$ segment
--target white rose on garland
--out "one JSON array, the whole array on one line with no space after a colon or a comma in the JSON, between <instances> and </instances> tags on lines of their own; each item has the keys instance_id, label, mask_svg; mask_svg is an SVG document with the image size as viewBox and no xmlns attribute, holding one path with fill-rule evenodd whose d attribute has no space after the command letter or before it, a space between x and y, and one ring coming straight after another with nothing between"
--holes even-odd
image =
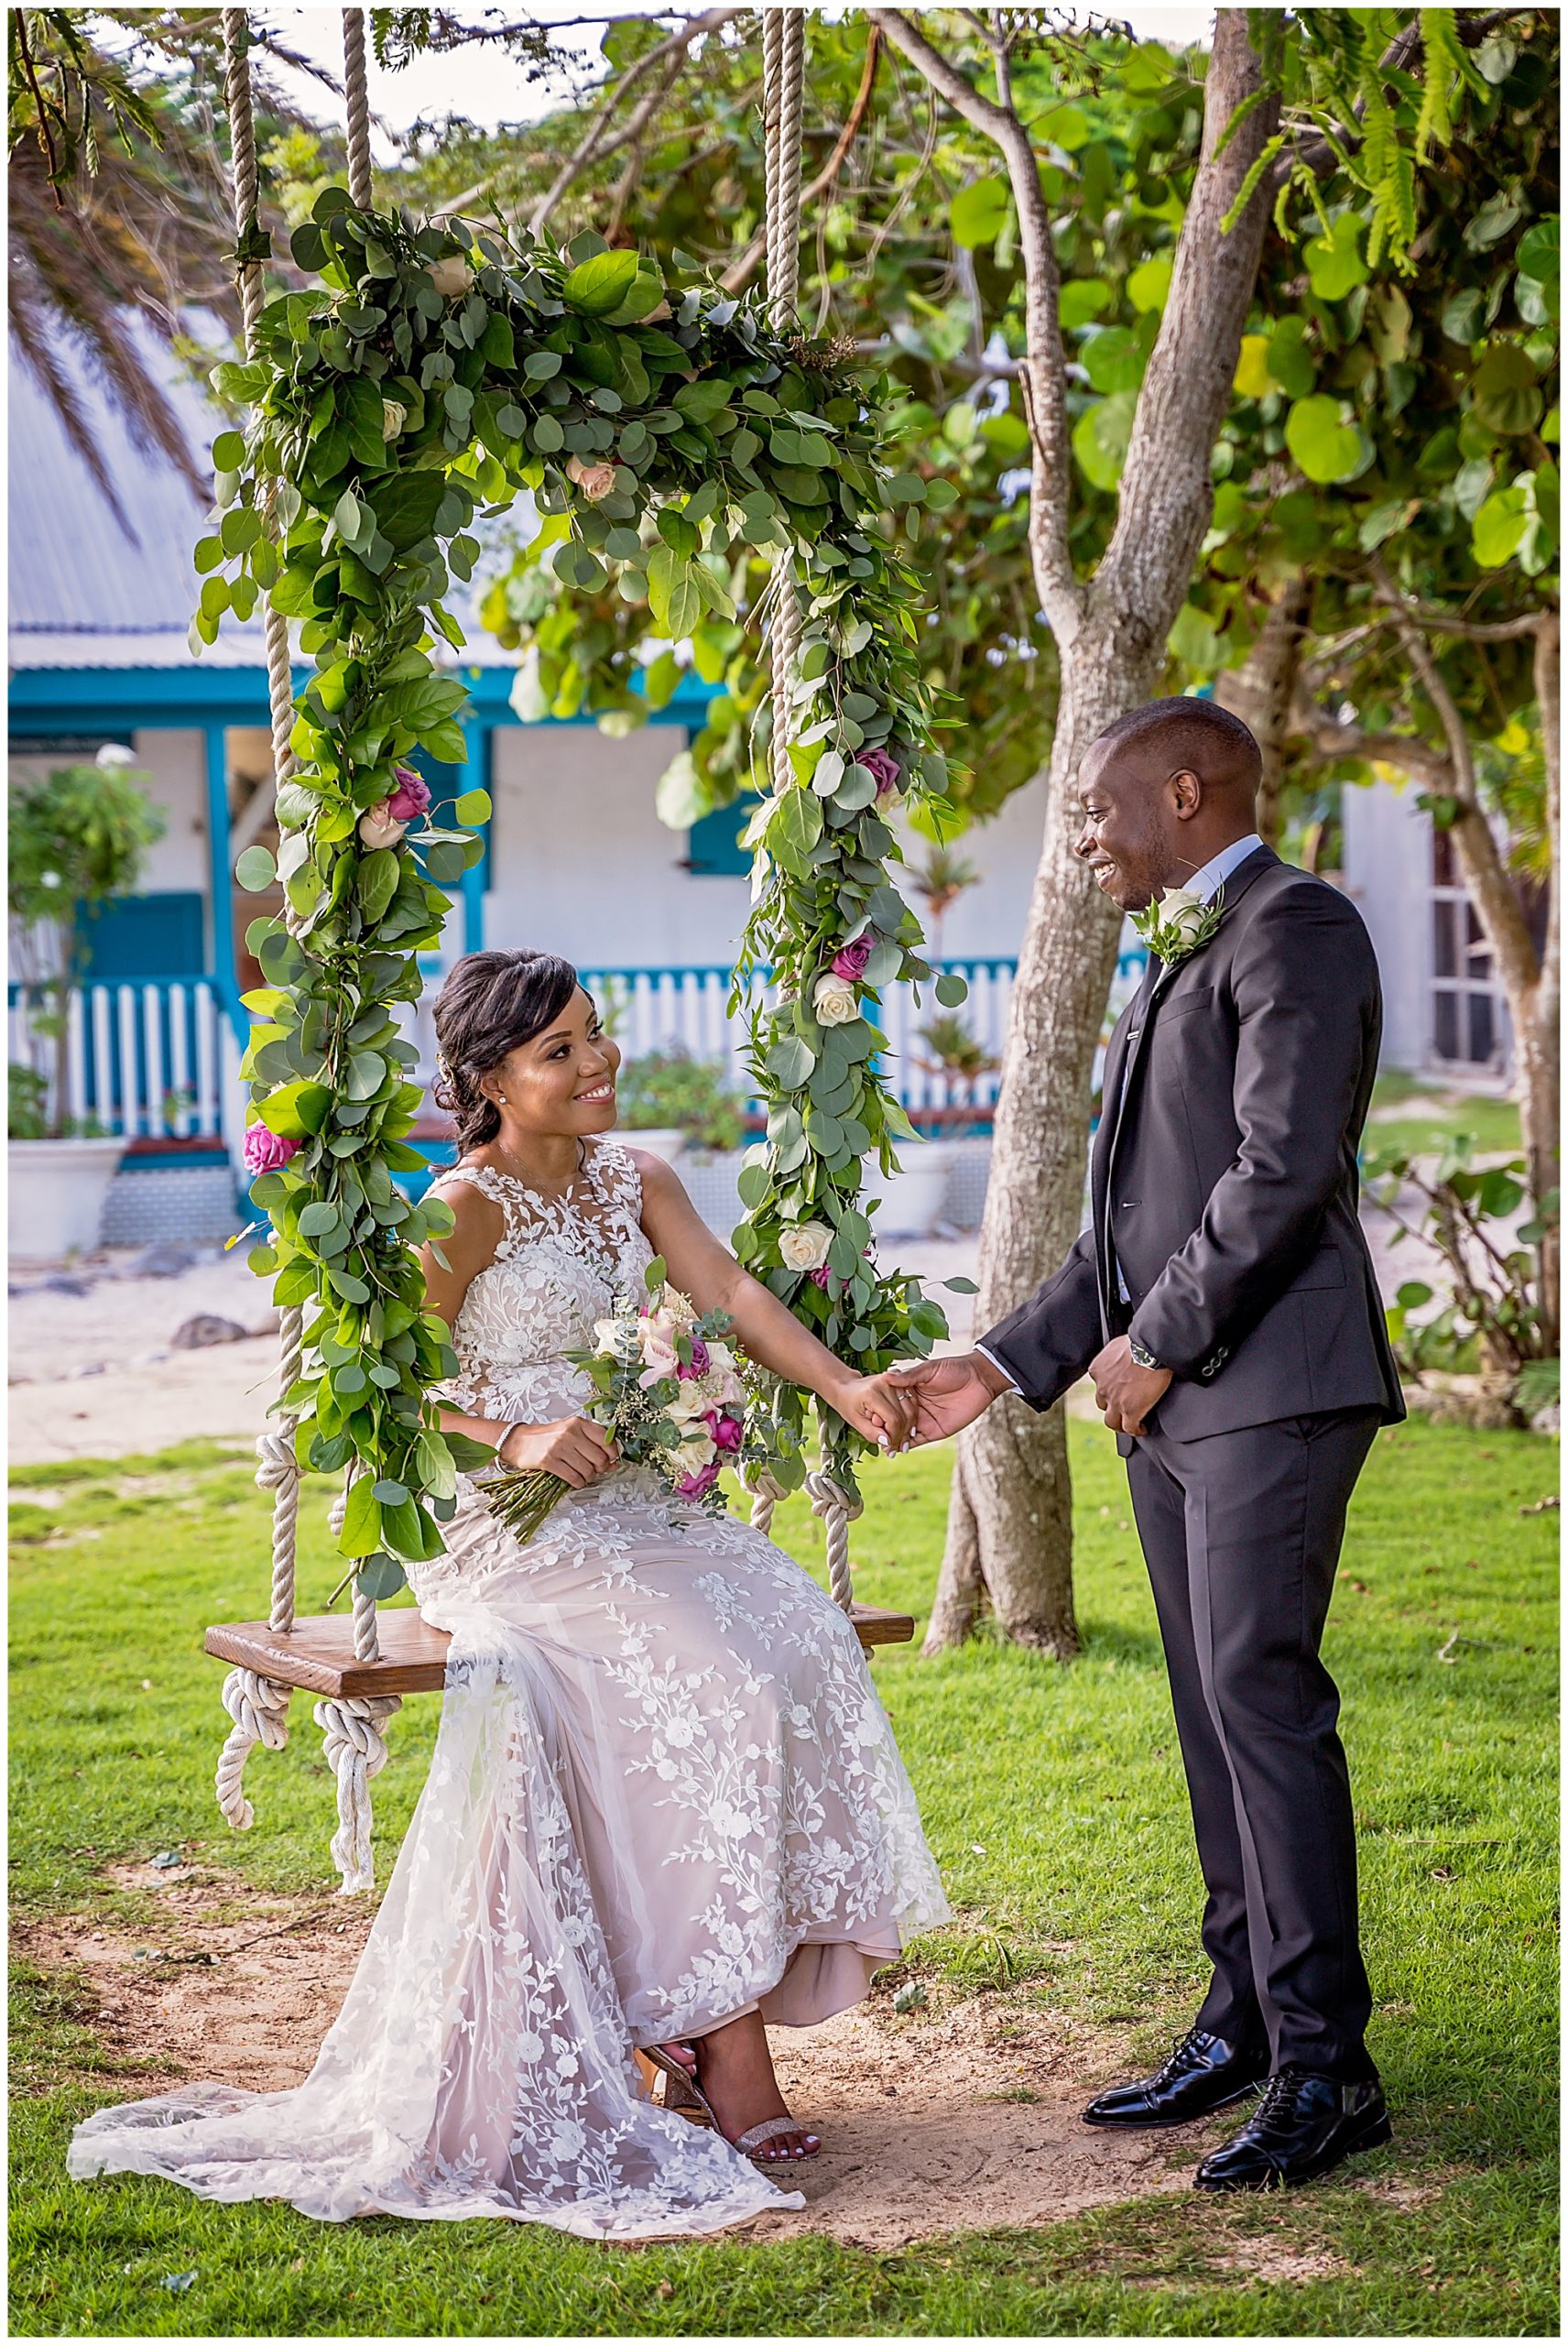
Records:
<instances>
[{"instance_id":1,"label":"white rose on garland","mask_svg":"<svg viewBox=\"0 0 1568 2345\"><path fill-rule=\"evenodd\" d=\"M822 1026L829 1027L849 1023L858 1017L859 1011L854 983L829 970L817 979L811 997L814 1014Z\"/></svg>"},{"instance_id":2,"label":"white rose on garland","mask_svg":"<svg viewBox=\"0 0 1568 2345\"><path fill-rule=\"evenodd\" d=\"M812 1221L789 1225L781 1230L779 1241L780 1256L785 1266L792 1271L811 1272L825 1264L832 1239L832 1231L823 1222Z\"/></svg>"},{"instance_id":3,"label":"white rose on garland","mask_svg":"<svg viewBox=\"0 0 1568 2345\"><path fill-rule=\"evenodd\" d=\"M443 299L452 299L467 293L474 282L474 270L460 256L452 255L427 264L426 272L435 291Z\"/></svg>"},{"instance_id":4,"label":"white rose on garland","mask_svg":"<svg viewBox=\"0 0 1568 2345\"><path fill-rule=\"evenodd\" d=\"M382 434L384 442L390 442L399 436L406 421L408 410L405 404L385 398L382 403Z\"/></svg>"}]
</instances>

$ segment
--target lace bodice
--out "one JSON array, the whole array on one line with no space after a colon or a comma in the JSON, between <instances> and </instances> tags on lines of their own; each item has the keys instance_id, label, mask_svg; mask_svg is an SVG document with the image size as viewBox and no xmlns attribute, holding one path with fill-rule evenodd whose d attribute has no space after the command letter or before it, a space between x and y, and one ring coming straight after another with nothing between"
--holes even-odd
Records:
<instances>
[{"instance_id":1,"label":"lace bodice","mask_svg":"<svg viewBox=\"0 0 1568 2345\"><path fill-rule=\"evenodd\" d=\"M561 1199L547 1199L513 1175L485 1165L460 1166L442 1175L435 1191L465 1181L501 1207L506 1226L492 1261L473 1278L452 1333L462 1373L443 1389L451 1404L476 1415L544 1423L579 1410L587 1392L586 1381L561 1356L568 1350L592 1348L595 1321L608 1314L623 1292L640 1292L652 1249L640 1227L641 1181L629 1151L613 1140L585 1141L583 1172Z\"/></svg>"}]
</instances>

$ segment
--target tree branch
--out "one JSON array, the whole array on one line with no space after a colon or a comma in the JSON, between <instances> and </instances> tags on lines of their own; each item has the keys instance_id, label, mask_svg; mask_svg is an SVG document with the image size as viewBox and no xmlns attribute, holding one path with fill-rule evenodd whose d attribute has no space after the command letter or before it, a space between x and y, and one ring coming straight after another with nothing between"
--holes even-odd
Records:
<instances>
[{"instance_id":1,"label":"tree branch","mask_svg":"<svg viewBox=\"0 0 1568 2345\"><path fill-rule=\"evenodd\" d=\"M800 194L802 213L833 187L865 119L873 93L881 43L879 28L873 23L869 32L862 80L845 123L823 169ZM724 291L736 294L746 287L762 258L766 245L766 232L757 233L722 279Z\"/></svg>"},{"instance_id":2,"label":"tree branch","mask_svg":"<svg viewBox=\"0 0 1568 2345\"><path fill-rule=\"evenodd\" d=\"M1033 454L1029 540L1036 584L1047 622L1065 648L1077 637L1085 609L1085 595L1074 575L1067 534L1073 492L1065 395L1065 360L1059 317L1060 279L1049 213L1029 136L1015 112L986 98L929 41L909 16L897 9L873 8L867 15L958 115L993 142L1004 158L1018 214L1026 292L1026 349L1020 378Z\"/></svg>"},{"instance_id":3,"label":"tree branch","mask_svg":"<svg viewBox=\"0 0 1568 2345\"><path fill-rule=\"evenodd\" d=\"M535 235L541 234L553 209L583 171L634 138L652 110L644 102L628 130L606 145L606 132L619 104L643 76L672 57L678 72L692 43L702 35L718 29L741 13L738 7L721 5L687 23L629 65L609 92L575 150L561 165L553 181L537 204L528 224ZM672 73L656 97L655 104L667 91Z\"/></svg>"},{"instance_id":4,"label":"tree branch","mask_svg":"<svg viewBox=\"0 0 1568 2345\"><path fill-rule=\"evenodd\" d=\"M1262 88L1262 66L1251 46L1246 10L1225 7L1218 12L1204 93L1203 152L1175 253L1170 294L1138 399L1121 485L1117 520L1093 588L1094 600L1127 610L1130 627L1147 627L1149 614L1177 614L1213 512L1212 453L1231 399L1243 329L1254 290L1268 215L1268 200L1259 187L1230 234L1223 226L1256 159L1276 129L1277 101L1258 102L1219 151L1237 110Z\"/></svg>"},{"instance_id":5,"label":"tree branch","mask_svg":"<svg viewBox=\"0 0 1568 2345\"><path fill-rule=\"evenodd\" d=\"M1515 1009L1516 1024L1522 1024L1519 1007L1530 1000L1541 976L1540 965L1525 915L1476 791L1473 755L1464 720L1421 629L1377 557L1371 569L1378 596L1395 612L1395 624L1402 647L1443 729L1454 780L1449 792L1458 806L1451 832L1468 892Z\"/></svg>"}]
</instances>

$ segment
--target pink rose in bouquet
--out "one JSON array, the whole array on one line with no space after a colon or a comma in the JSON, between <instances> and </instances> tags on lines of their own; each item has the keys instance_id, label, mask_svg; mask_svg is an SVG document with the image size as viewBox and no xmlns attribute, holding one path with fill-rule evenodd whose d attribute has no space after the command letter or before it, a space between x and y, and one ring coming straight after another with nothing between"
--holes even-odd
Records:
<instances>
[{"instance_id":1,"label":"pink rose in bouquet","mask_svg":"<svg viewBox=\"0 0 1568 2345\"><path fill-rule=\"evenodd\" d=\"M278 1170L290 1160L301 1145L299 1140L274 1132L262 1123L256 1122L248 1126L245 1133L242 1148L243 1160L248 1172L256 1176Z\"/></svg>"},{"instance_id":2,"label":"pink rose in bouquet","mask_svg":"<svg viewBox=\"0 0 1568 2345\"><path fill-rule=\"evenodd\" d=\"M674 1323L668 1312L645 1313L639 1322L638 1334L644 1369L640 1380L645 1389L662 1379L679 1374L680 1362L674 1341Z\"/></svg>"},{"instance_id":3,"label":"pink rose in bouquet","mask_svg":"<svg viewBox=\"0 0 1568 2345\"><path fill-rule=\"evenodd\" d=\"M887 749L877 747L858 753L856 761L873 775L879 797L897 788L900 779L900 769L898 762Z\"/></svg>"},{"instance_id":4,"label":"pink rose in bouquet","mask_svg":"<svg viewBox=\"0 0 1568 2345\"><path fill-rule=\"evenodd\" d=\"M713 1442L717 1450L726 1456L737 1453L742 1445L744 1427L741 1421L731 1413L715 1412L709 1414L706 1420Z\"/></svg>"},{"instance_id":5,"label":"pink rose in bouquet","mask_svg":"<svg viewBox=\"0 0 1568 2345\"><path fill-rule=\"evenodd\" d=\"M677 1361L675 1373L680 1380L696 1380L707 1376L710 1367L710 1358L707 1346L700 1337L691 1337L691 1362Z\"/></svg>"},{"instance_id":6,"label":"pink rose in bouquet","mask_svg":"<svg viewBox=\"0 0 1568 2345\"><path fill-rule=\"evenodd\" d=\"M696 1502L704 1498L714 1487L718 1479L721 1468L720 1459L715 1456L709 1463L697 1471L685 1475L674 1483L673 1487L676 1497L690 1502Z\"/></svg>"},{"instance_id":7,"label":"pink rose in bouquet","mask_svg":"<svg viewBox=\"0 0 1568 2345\"><path fill-rule=\"evenodd\" d=\"M846 980L860 980L875 946L875 938L868 933L838 948L829 965L833 974Z\"/></svg>"}]
</instances>

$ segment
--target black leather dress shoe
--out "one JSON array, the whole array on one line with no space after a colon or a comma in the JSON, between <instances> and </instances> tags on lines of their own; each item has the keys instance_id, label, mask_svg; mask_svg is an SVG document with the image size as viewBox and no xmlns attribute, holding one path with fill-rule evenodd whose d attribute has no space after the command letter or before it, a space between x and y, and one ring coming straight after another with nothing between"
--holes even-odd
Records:
<instances>
[{"instance_id":1,"label":"black leather dress shoe","mask_svg":"<svg viewBox=\"0 0 1568 2345\"><path fill-rule=\"evenodd\" d=\"M1350 2155L1389 2142L1391 2128L1381 2087L1377 2081L1353 2082L1289 2066L1271 2078L1260 2107L1232 2140L1207 2156L1195 2172L1194 2187L1210 2192L1260 2191L1305 2184L1331 2171Z\"/></svg>"},{"instance_id":2,"label":"black leather dress shoe","mask_svg":"<svg viewBox=\"0 0 1568 2345\"><path fill-rule=\"evenodd\" d=\"M1095 2099L1083 2112L1083 2121L1093 2125L1127 2129L1168 2127L1200 2120L1244 2097L1267 2077L1270 2061L1268 2046L1241 2047L1194 2028L1179 2042L1160 2069L1149 2078L1113 2089Z\"/></svg>"}]
</instances>

